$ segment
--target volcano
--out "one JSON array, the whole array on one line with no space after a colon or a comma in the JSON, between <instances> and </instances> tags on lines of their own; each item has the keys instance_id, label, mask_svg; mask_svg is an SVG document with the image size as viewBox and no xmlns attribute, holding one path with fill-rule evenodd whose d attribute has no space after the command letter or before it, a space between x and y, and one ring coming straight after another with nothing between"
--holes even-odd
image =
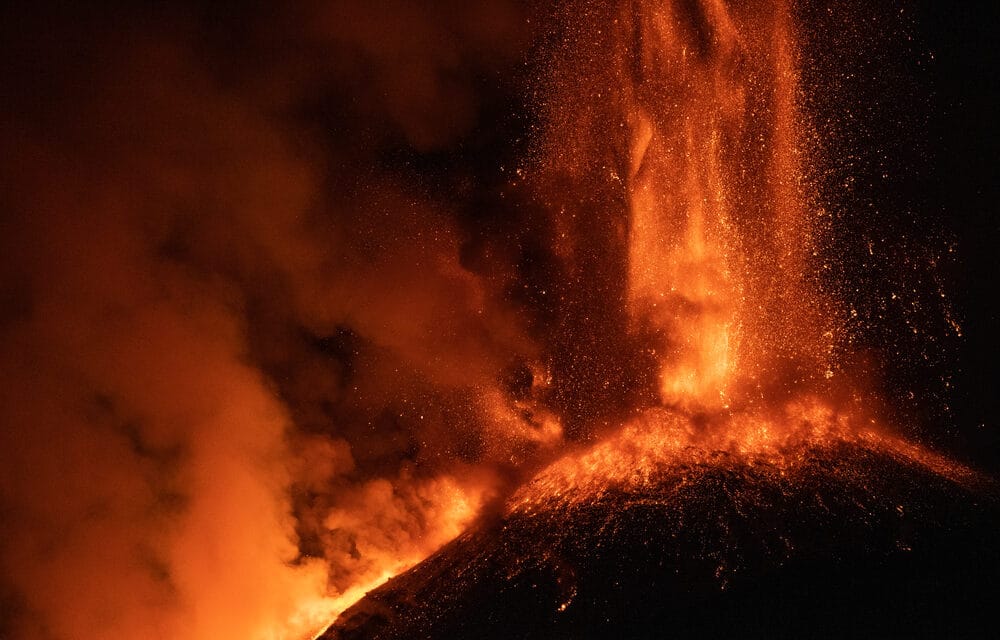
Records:
<instances>
[{"instance_id":1,"label":"volcano","mask_svg":"<svg viewBox=\"0 0 1000 640\"><path fill-rule=\"evenodd\" d=\"M529 480L496 511L427 560L375 590L343 614L321 637L325 640L419 638L739 637L867 637L984 635L990 627L990 585L1000 565L1000 556L985 537L1000 512L994 484L977 473L921 448L875 432L850 433L820 422L803 423L775 439L758 425L755 431L765 439L735 441L689 419L657 410L638 419L600 443L557 460Z\"/></svg>"},{"instance_id":2,"label":"volcano","mask_svg":"<svg viewBox=\"0 0 1000 640\"><path fill-rule=\"evenodd\" d=\"M566 8L552 49L539 143L523 174L550 214L553 278L550 324L536 323L549 348L525 376L518 405L530 420L553 414L566 438L471 528L420 564L366 595L319 637L327 639L670 637L851 637L991 635L989 587L1000 560L986 533L1000 520L996 487L982 475L899 435L900 420L887 418L871 382L872 371L852 334L858 315L832 272L841 257L832 238L839 192L823 191L823 120L802 77L830 84L807 45L818 34L787 2L651 1L600 3L583 0Z\"/></svg>"}]
</instances>

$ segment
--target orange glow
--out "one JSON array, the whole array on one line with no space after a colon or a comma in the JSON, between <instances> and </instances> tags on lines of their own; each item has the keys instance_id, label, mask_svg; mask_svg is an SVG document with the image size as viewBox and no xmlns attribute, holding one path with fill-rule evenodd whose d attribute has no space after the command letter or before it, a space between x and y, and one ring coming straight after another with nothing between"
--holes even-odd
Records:
<instances>
[{"instance_id":1,"label":"orange glow","mask_svg":"<svg viewBox=\"0 0 1000 640\"><path fill-rule=\"evenodd\" d=\"M627 204L627 309L631 333L644 341L659 363L659 407L640 409L602 442L569 453L538 474L508 501L508 511L527 511L561 501L589 501L605 492L654 484L664 469L710 464L726 457L765 464L793 476L806 450L853 442L921 465L957 482L974 482L975 472L896 436L870 416L857 392L847 405L832 399L853 386L850 380L832 380L837 364L831 361L836 336L843 334L836 320L836 304L819 290L811 261L819 234L818 211L804 170L812 159L803 147L809 125L800 108L795 29L787 2L726 3L716 0L624 3L607 28L613 55L604 68L591 69L602 89L591 103L576 77L556 86L597 112L614 104L620 111L624 157L609 173L609 191L619 191ZM583 156L553 152L552 165L585 176L595 140L570 136L566 145ZM555 128L565 135L570 118L554 116ZM589 137L595 130L577 126ZM596 23L588 33L602 33Z\"/></svg>"},{"instance_id":2,"label":"orange glow","mask_svg":"<svg viewBox=\"0 0 1000 640\"><path fill-rule=\"evenodd\" d=\"M794 39L787 5L780 3L728 9L723 2L701 2L693 18L675 3L642 3L641 10L625 12L618 27L637 48L622 52L623 66L634 57L639 70L621 74L630 141L629 173L626 188L630 215L628 309L634 325L662 333L666 339L661 357L660 394L663 404L687 410L719 410L747 400L747 392L759 379L775 375L781 359L793 358L820 367L823 355L818 338L828 331L815 313L823 302L803 281L812 233L801 171L800 139L804 121L795 102L797 86Z\"/></svg>"},{"instance_id":3,"label":"orange glow","mask_svg":"<svg viewBox=\"0 0 1000 640\"><path fill-rule=\"evenodd\" d=\"M710 423L699 424L685 415L666 409L651 410L624 425L618 432L588 449L568 454L542 471L510 498L506 506L509 512L529 513L540 508L551 510L554 503L577 503L595 500L607 492L636 491L656 486L666 472L687 466L713 465L725 460L751 466L762 465L793 480L797 471L809 466L804 456L832 449L839 443L853 443L875 451L887 453L905 462L917 464L954 482L971 486L983 480L977 473L927 449L894 436L878 426L856 424L850 415L836 411L816 397L802 397L775 411L719 416Z\"/></svg>"},{"instance_id":4,"label":"orange glow","mask_svg":"<svg viewBox=\"0 0 1000 640\"><path fill-rule=\"evenodd\" d=\"M569 47L567 68L556 72L547 112L548 138L536 168L542 197L552 201L553 254L562 260L575 285L615 292L616 247L624 248L621 332L656 360L656 401L633 403L626 415L596 443L572 444L544 397L560 384L545 366L533 365L528 397L512 401L497 389L484 389L479 399L493 444L511 451L511 462L523 462L516 445L528 441L544 454L563 444L562 453L507 499L506 513L529 513L595 500L608 492L655 487L669 470L730 460L764 466L793 482L810 454L849 442L919 465L959 483L977 482L975 472L893 435L852 391L853 404L836 400L855 384L835 377L834 345L843 332L836 318L837 303L821 291L812 259L821 234L819 211L806 172L813 159L804 147L810 125L800 106L797 37L787 1L731 4L716 0L688 3L643 0L574 17L583 35ZM423 553L459 533L476 509L470 506L466 513L432 529ZM419 560L389 552L376 563L375 582ZM587 371L610 396L613 387L606 371ZM586 55L593 37L611 52L607 58ZM583 327L569 326L567 333L585 344ZM595 319L582 311L584 325ZM560 192L567 182L574 193Z\"/></svg>"}]
</instances>

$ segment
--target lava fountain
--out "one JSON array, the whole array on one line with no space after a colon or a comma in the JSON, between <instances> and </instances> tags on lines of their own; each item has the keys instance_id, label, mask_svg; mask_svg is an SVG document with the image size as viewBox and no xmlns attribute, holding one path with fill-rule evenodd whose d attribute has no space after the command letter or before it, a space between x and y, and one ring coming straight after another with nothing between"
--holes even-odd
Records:
<instances>
[{"instance_id":1,"label":"lava fountain","mask_svg":"<svg viewBox=\"0 0 1000 640\"><path fill-rule=\"evenodd\" d=\"M865 409L856 381L848 380L834 356L844 335L837 301L828 294L816 256L826 218L810 183L809 123L801 108L795 28L790 7L783 3L639 2L609 6L590 2L569 11L571 27L557 50L545 115L548 128L536 166L540 191L552 207L557 248L573 292L564 313L573 323L562 331L569 354L555 352L556 396L575 399L561 407L570 435L586 440L600 424L619 423L653 406L686 417L703 428L747 437L741 424L759 415L765 432L782 431L785 420L768 417L804 403L823 405L839 421L871 428L874 411ZM587 357L575 355L583 343Z\"/></svg>"},{"instance_id":2,"label":"lava fountain","mask_svg":"<svg viewBox=\"0 0 1000 640\"><path fill-rule=\"evenodd\" d=\"M753 403L752 392L793 366L800 380L826 368L823 336L832 337L832 322L822 320L826 305L807 280L813 227L802 169L803 121L796 105L796 55L788 8L778 3L728 10L722 2L693 5L652 3L627 8L619 20L619 59L628 146L627 165L620 167L629 208L628 307L633 327L664 335L659 375L661 404L691 411L715 411Z\"/></svg>"},{"instance_id":3,"label":"lava fountain","mask_svg":"<svg viewBox=\"0 0 1000 640\"><path fill-rule=\"evenodd\" d=\"M563 29L552 48L541 139L525 173L551 214L552 246L564 279L546 368L554 373L545 397L575 442L510 495L500 509L433 557L362 600L322 637L579 637L621 632L648 635L665 624L680 634L719 633L710 620L729 605L771 611L827 562L863 565L941 542L952 521L978 511L976 496L990 484L975 472L893 434L879 420L879 404L865 380L836 361L845 339L841 308L817 258L828 219L811 180L818 164L800 82L797 28L790 5L781 1L570 2L562 9ZM789 626L761 624L756 630L813 628L822 613L799 601ZM781 567L790 578L768 598L753 595ZM868 589L892 588L869 576ZM736 600L719 599L734 587Z\"/></svg>"}]
</instances>

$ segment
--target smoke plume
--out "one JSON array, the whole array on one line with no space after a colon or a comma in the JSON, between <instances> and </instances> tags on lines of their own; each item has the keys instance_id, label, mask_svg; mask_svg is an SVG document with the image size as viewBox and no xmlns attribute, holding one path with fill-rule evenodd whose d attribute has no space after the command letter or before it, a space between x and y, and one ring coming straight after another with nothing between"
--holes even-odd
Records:
<instances>
[{"instance_id":1,"label":"smoke plume","mask_svg":"<svg viewBox=\"0 0 1000 640\"><path fill-rule=\"evenodd\" d=\"M2 595L1 636L15 638L298 638L315 631L366 588L427 555L473 518L514 458L526 456L559 435L513 399L508 389L537 351L502 293L511 265L485 258L469 269L468 213L477 197L470 178L442 164L437 185L414 178L407 153L456 153L481 127L475 84L514 65L523 17L505 2L480 7L342 2L323 6L259 7L237 19L218 8L63 10L17 7L4 16L5 86L14 87L3 111L2 357L3 390L0 480Z\"/></svg>"}]
</instances>

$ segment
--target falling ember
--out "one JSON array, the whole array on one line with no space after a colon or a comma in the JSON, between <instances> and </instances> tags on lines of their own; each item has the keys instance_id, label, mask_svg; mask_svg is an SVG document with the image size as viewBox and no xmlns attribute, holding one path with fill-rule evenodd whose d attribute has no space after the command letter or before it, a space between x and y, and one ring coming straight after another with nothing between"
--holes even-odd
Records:
<instances>
[{"instance_id":1,"label":"falling ember","mask_svg":"<svg viewBox=\"0 0 1000 640\"><path fill-rule=\"evenodd\" d=\"M603 192L603 204L617 220L609 224L627 246L622 262L627 333L655 356L658 404L690 412L727 410L767 402L778 378L806 384L829 370L835 324L831 304L818 289L811 258L816 235L813 199L804 175L807 122L799 110L796 37L788 7L781 3L747 3L730 9L722 2L680 3L622 3L620 10L591 9L580 28L587 33L606 33L608 56L580 61L580 53L569 53L571 70L584 63L590 72L582 82L573 76L557 80L555 90L570 94L556 98L557 110L585 109L583 126L573 114L553 114L555 132L542 171L584 177L579 187ZM604 180L593 168L600 163ZM573 217L586 214L570 209Z\"/></svg>"},{"instance_id":2,"label":"falling ember","mask_svg":"<svg viewBox=\"0 0 1000 640\"><path fill-rule=\"evenodd\" d=\"M625 420L634 436L637 423L672 443L675 451L691 445L750 453L777 455L776 442L840 438L871 431L871 414L846 380L833 380L835 337L844 333L837 320L837 304L822 292L814 258L821 236L817 200L807 176L809 123L800 106L799 55L790 6L778 1L727 6L727 2L623 2L618 9L584 3L557 72L549 115L552 132L538 171L570 182L605 210L597 212L562 206L557 214L558 228L578 227L578 254L589 251L591 217L607 223L598 229L626 247L617 262L600 263L581 274L622 289L624 321L609 334L651 356L656 397L633 406L659 406L657 419ZM607 56L578 46L596 34ZM569 254L571 271L588 258ZM677 421L692 421L688 428L677 428ZM812 416L798 415L807 404ZM638 375L625 386L642 384ZM580 65L590 72L579 78Z\"/></svg>"},{"instance_id":3,"label":"falling ember","mask_svg":"<svg viewBox=\"0 0 1000 640\"><path fill-rule=\"evenodd\" d=\"M721 453L793 469L801 449L854 441L916 462L957 482L973 482L977 474L893 435L876 419L875 402L859 391L848 375L835 378L837 339L845 334L836 301L826 293L815 257L823 240L822 210L810 174L819 158L806 146L813 133L803 108L797 28L788 2L637 2L612 5L585 2L567 12L571 26L559 52L547 112L550 133L538 163L543 185L571 183L576 207L560 205L555 227L575 230L579 244L562 251L578 281L591 276L623 300L622 324L607 336L653 357L655 397L633 403L609 438L592 448L572 453L547 468L512 498L511 508L561 495L584 501L613 487L657 476L657 469L699 462ZM589 243L624 244L617 260L586 266ZM594 239L594 224L612 240ZM625 385L640 386L645 378L638 374Z\"/></svg>"}]
</instances>

